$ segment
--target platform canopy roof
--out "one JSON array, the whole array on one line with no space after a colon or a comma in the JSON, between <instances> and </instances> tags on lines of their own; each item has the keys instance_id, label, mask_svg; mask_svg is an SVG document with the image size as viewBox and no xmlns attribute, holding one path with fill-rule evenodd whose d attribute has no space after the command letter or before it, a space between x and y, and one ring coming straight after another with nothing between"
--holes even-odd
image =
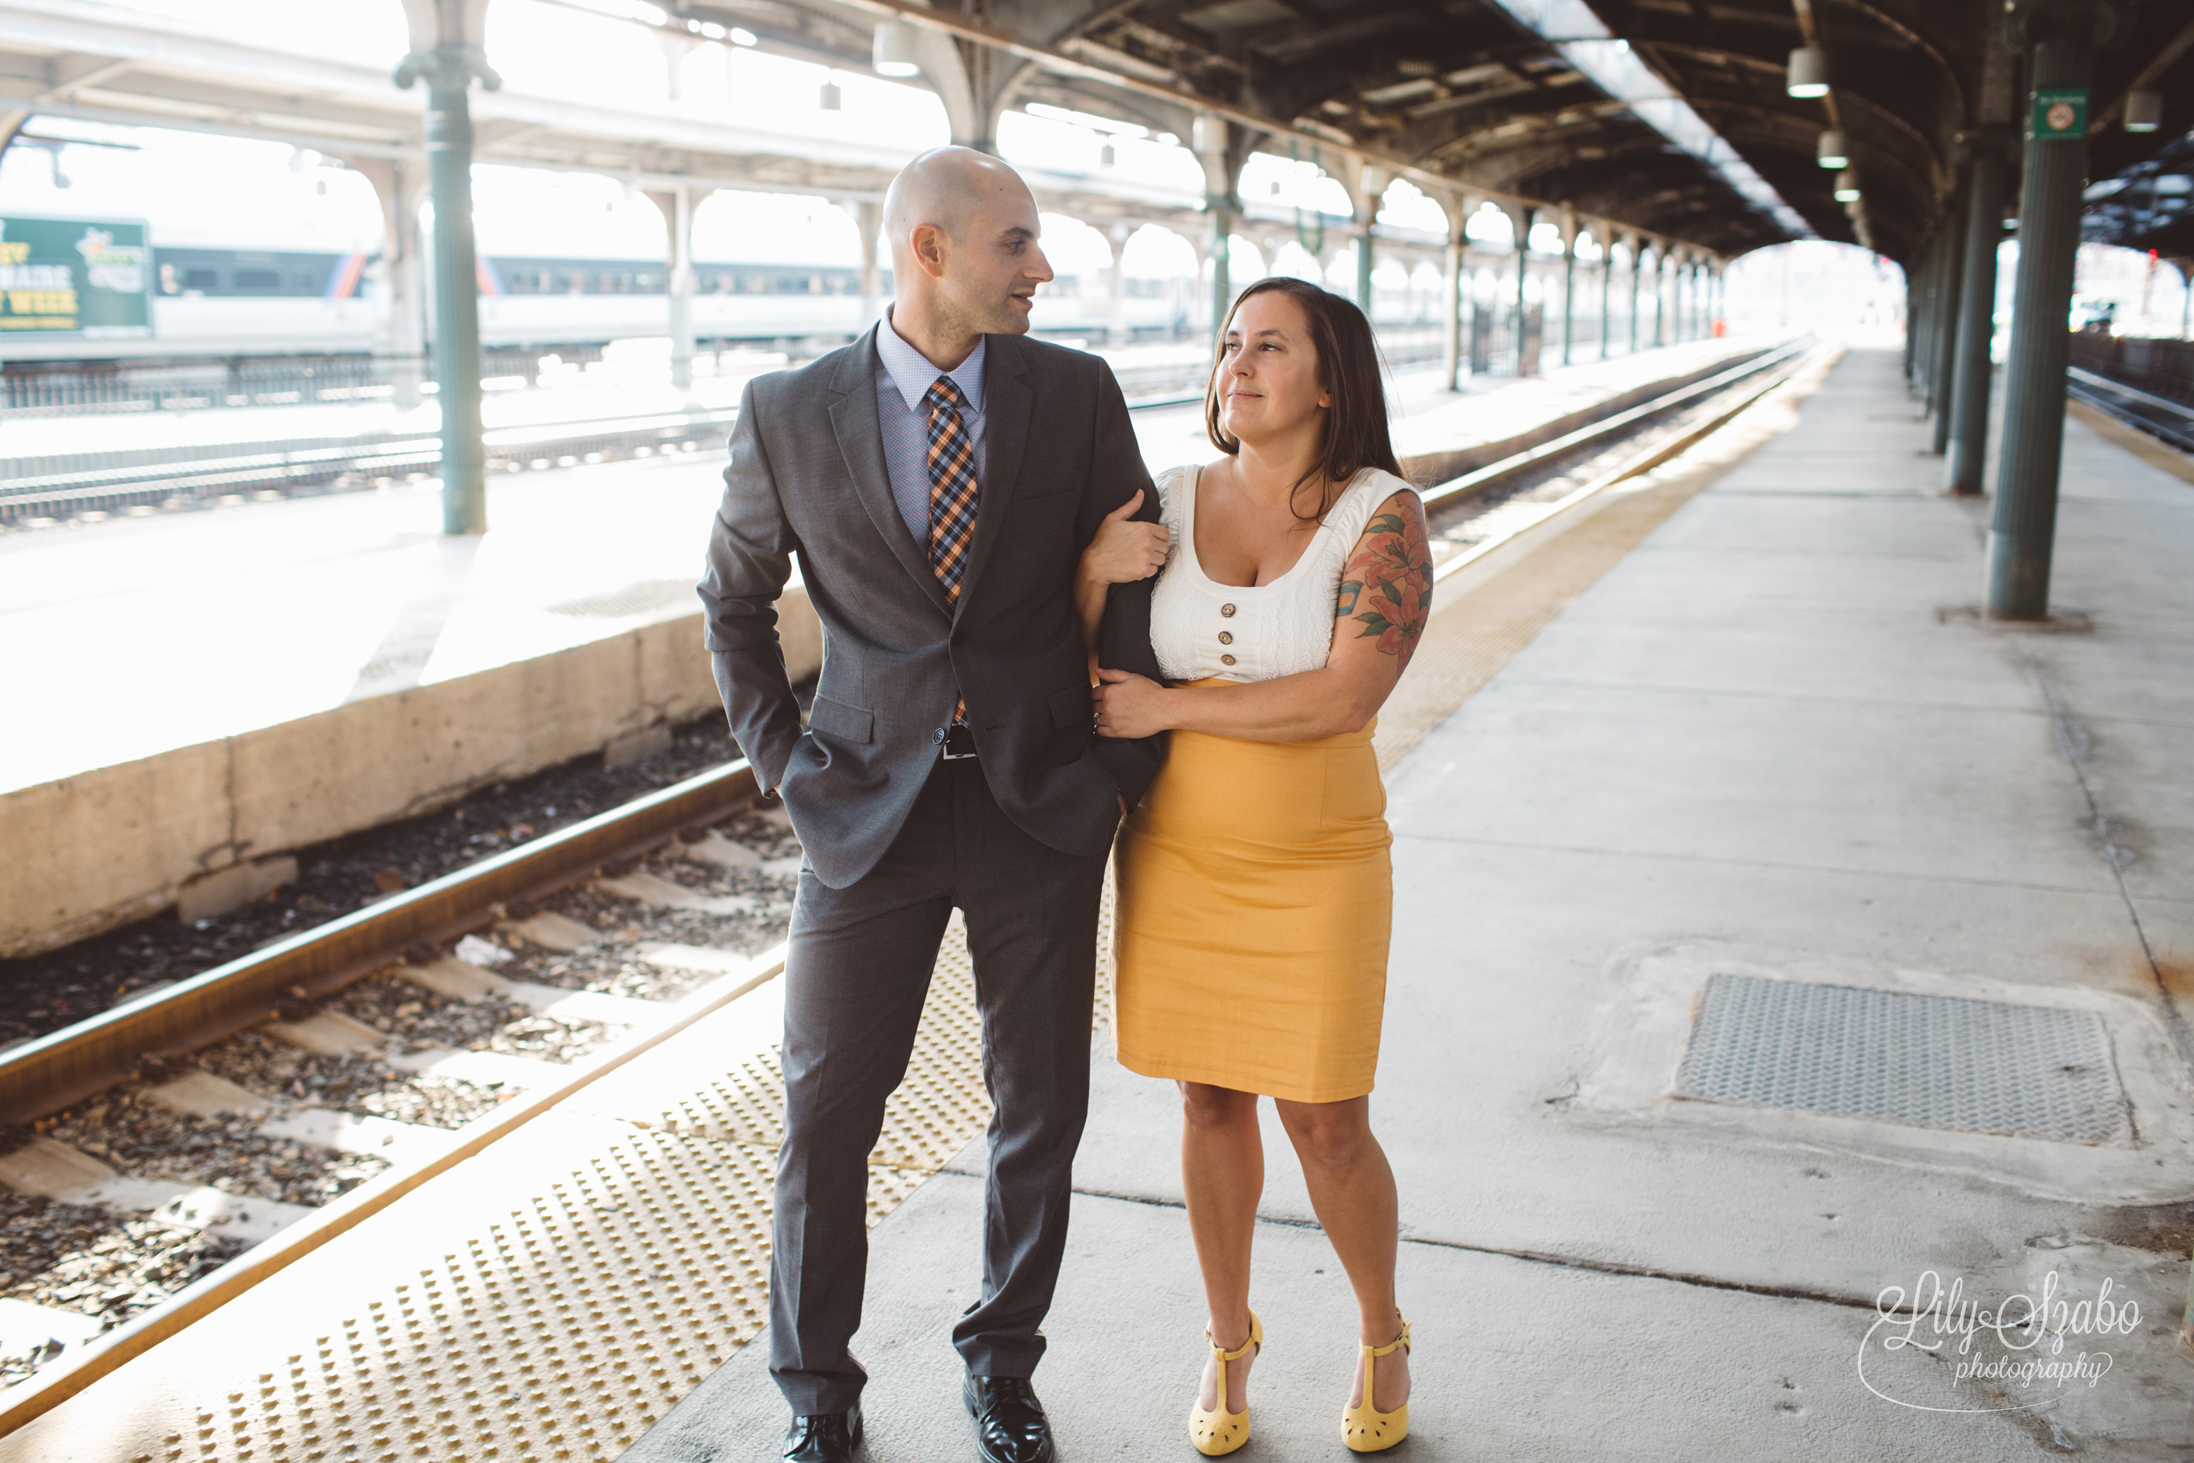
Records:
<instances>
[{"instance_id":1,"label":"platform canopy roof","mask_svg":"<svg viewBox=\"0 0 2194 1463\"><path fill-rule=\"evenodd\" d=\"M1825 239L1856 240L1858 225L1832 197L1834 174L1816 165L1818 135L1829 128L1843 131L1862 192L1860 208L1874 247L1908 264L1939 219L1959 161L1960 142L1986 126L2014 142L2023 134L2023 58L2006 42L2004 0L1590 0L1593 10L1678 90ZM2091 176L2105 179L2138 167L2194 126L2194 7L2183 0L2145 0L2120 7L2126 19L2099 58L2089 106ZM1826 52L1830 92L1823 99L1799 100L1785 94L1789 53L1809 44ZM2152 133L2128 133L2122 126L2125 98L2135 89L2157 89L2165 99L2164 125ZM2138 232L2091 226L2089 237L2138 245ZM2015 169L2008 207L2017 210Z\"/></svg>"},{"instance_id":2,"label":"platform canopy roof","mask_svg":"<svg viewBox=\"0 0 2194 1463\"><path fill-rule=\"evenodd\" d=\"M1357 162L1440 193L1474 190L1496 201L1595 218L1725 257L1803 234L1803 225L1771 196L1748 199L1698 146L1679 145L1619 88L1582 70L1556 29L1534 25L1539 0L990 0L980 5L907 0L668 0L672 16L751 29L770 45L853 69L867 67L878 21L898 20L925 33L924 70L945 94L958 137L981 145L997 108L1040 100L1187 136L1199 112L1229 124L1232 164L1253 149L1319 161L1353 190L1362 185L1348 170ZM1604 29L1585 37L1609 45Z\"/></svg>"},{"instance_id":3,"label":"platform canopy roof","mask_svg":"<svg viewBox=\"0 0 2194 1463\"><path fill-rule=\"evenodd\" d=\"M1450 203L1477 198L1607 223L1723 257L1806 234L1858 242L1910 264L1940 225L1963 149L1983 127L2016 134L2021 60L2005 39L2001 0L824 0L546 0L694 36L739 27L766 49L866 71L879 23L910 26L920 83L940 93L957 140L992 146L1002 110L1041 101L1196 139L1212 198L1227 204L1249 150L1316 160L1356 196L1401 176ZM418 92L399 92L377 68L291 54L178 21L72 0L0 0L0 133L38 113L273 136L347 157L417 157L423 149ZM651 186L676 181L873 197L906 152L890 138L847 143L722 124L677 108L629 110L498 92L475 103L481 159L613 171ZM2186 0L2119 0L2129 20L2100 61L2093 103L2090 238L2194 254L2177 142L2194 124L2194 16ZM1101 176L1034 179L1047 203L1112 216L1160 217L1204 201ZM1830 91L1818 99L1792 99L1785 89L1789 53L1804 45L1826 53ZM1832 198L1834 175L1815 162L1821 132L1843 132L1862 197L1849 206ZM2164 94L2161 130L2130 134L2120 126L2126 94L2139 88Z\"/></svg>"},{"instance_id":4,"label":"platform canopy roof","mask_svg":"<svg viewBox=\"0 0 2194 1463\"><path fill-rule=\"evenodd\" d=\"M1909 264L1940 224L1964 146L1984 125L2017 140L2023 61L2005 38L2005 0L1108 0L667 0L670 13L734 23L847 66L866 65L873 25L888 17L954 34L979 109L986 75L1019 98L1052 100L1176 130L1198 103L1221 106L1266 149L1306 154L1319 140L1435 177L1585 212L1728 254L1802 234L1866 244ZM2100 59L2091 108L2095 176L2139 170L2194 123L2194 14L2183 0L2122 0L2126 23ZM1579 51L1602 38L1620 43L1667 95L1677 96L1768 189L1741 190L1697 148L1671 142L1663 104L1608 81ZM1836 173L1818 165L1819 137L1841 130L1863 195L1851 209L1834 199ZM1825 52L1831 89L1820 99L1786 94L1790 53L1805 46ZM2119 125L2126 93L2139 88L2165 94L2165 122L2157 133L2128 133ZM2111 241L2140 244L2133 215L2122 207L2110 220ZM976 62L974 37L1017 43L1002 61ZM1062 58L1115 73L1112 81L1073 74Z\"/></svg>"}]
</instances>

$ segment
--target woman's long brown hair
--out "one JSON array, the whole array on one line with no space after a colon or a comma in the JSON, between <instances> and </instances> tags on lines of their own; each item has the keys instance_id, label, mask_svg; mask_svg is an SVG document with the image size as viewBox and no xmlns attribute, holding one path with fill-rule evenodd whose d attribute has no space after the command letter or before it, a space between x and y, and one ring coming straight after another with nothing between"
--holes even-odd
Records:
<instances>
[{"instance_id":1,"label":"woman's long brown hair","mask_svg":"<svg viewBox=\"0 0 2194 1463\"><path fill-rule=\"evenodd\" d=\"M1402 475L1392 447L1379 357L1371 325L1354 302L1302 280L1276 275L1252 283L1235 298L1221 330L1205 401L1206 434L1216 447L1230 455L1238 454L1240 445L1221 425L1220 371L1226 356L1225 338L1243 302L1260 293L1279 292L1295 300L1306 316L1320 384L1330 398L1319 457L1291 489L1289 503L1306 486L1316 483L1319 494L1315 512L1297 517L1317 522L1331 506L1334 483L1346 483L1367 466Z\"/></svg>"}]
</instances>

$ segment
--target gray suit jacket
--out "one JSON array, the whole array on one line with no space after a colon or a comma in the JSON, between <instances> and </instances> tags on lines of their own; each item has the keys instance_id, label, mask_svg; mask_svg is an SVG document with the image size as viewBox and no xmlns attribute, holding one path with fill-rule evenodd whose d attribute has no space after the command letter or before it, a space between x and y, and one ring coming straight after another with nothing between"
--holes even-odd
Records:
<instances>
[{"instance_id":1,"label":"gray suit jacket","mask_svg":"<svg viewBox=\"0 0 2194 1463\"><path fill-rule=\"evenodd\" d=\"M1105 516L1143 489L1139 518L1156 519L1159 507L1115 379L1101 358L1015 336L989 336L984 376L987 457L971 559L956 606L949 604L891 495L879 426L873 333L802 368L756 378L744 393L699 594L707 611L707 640L731 729L764 789L779 790L818 878L837 889L861 879L891 844L934 764L959 688L992 795L1017 826L1062 853L1103 854L1118 821L1117 795L1133 807L1163 762L1163 737L1137 742L1097 738L1072 587L1078 558ZM824 636L824 664L805 733L777 640L776 607L795 555ZM1160 678L1149 636L1150 581L1113 587L1100 638L1101 664Z\"/></svg>"}]
</instances>

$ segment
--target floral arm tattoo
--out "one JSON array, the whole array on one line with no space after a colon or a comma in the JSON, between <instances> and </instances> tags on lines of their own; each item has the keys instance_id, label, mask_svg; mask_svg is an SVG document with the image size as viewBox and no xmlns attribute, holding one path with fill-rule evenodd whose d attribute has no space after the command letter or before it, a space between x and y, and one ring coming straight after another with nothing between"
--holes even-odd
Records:
<instances>
[{"instance_id":1,"label":"floral arm tattoo","mask_svg":"<svg viewBox=\"0 0 2194 1463\"><path fill-rule=\"evenodd\" d=\"M1376 638L1378 651L1399 657L1404 670L1429 617L1433 572L1422 505L1414 493L1399 493L1371 519L1344 571L1337 599L1336 618L1361 624L1359 638Z\"/></svg>"}]
</instances>

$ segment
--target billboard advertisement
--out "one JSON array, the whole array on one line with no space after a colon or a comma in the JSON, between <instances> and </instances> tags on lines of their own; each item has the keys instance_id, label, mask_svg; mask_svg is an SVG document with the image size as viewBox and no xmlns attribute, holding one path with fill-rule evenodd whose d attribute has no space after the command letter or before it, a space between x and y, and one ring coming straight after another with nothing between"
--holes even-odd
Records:
<instances>
[{"instance_id":1,"label":"billboard advertisement","mask_svg":"<svg viewBox=\"0 0 2194 1463\"><path fill-rule=\"evenodd\" d=\"M0 351L8 337L96 339L151 336L152 257L144 221L0 217Z\"/></svg>"}]
</instances>

